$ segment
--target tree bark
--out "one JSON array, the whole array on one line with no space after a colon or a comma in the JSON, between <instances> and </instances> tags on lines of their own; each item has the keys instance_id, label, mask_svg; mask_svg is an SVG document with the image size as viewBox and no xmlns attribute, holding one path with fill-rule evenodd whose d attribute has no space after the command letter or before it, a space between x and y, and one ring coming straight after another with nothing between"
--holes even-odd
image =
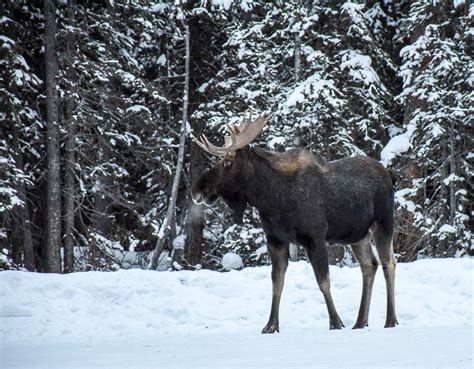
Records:
<instances>
[{"instance_id":1,"label":"tree bark","mask_svg":"<svg viewBox=\"0 0 474 369\"><path fill-rule=\"evenodd\" d=\"M75 203L74 202L75 187L74 176L74 170L76 162L75 152L76 124L73 114L75 106L73 98L74 94L74 87L76 83L76 78L73 67L73 54L74 36L70 29L67 37L66 62L66 74L69 85L66 99L65 118L67 134L66 141L64 176L64 257L64 272L69 273L74 271L74 247L75 243L74 230ZM72 27L74 22L75 4L75 0L68 0L68 24Z\"/></svg>"},{"instance_id":2,"label":"tree bark","mask_svg":"<svg viewBox=\"0 0 474 369\"><path fill-rule=\"evenodd\" d=\"M184 257L187 263L191 265L202 264L203 246L203 236L202 234L204 226L203 211L203 206L195 204L191 199L189 199L185 227L186 240L185 241ZM192 183L203 171L204 169L204 159L202 151L195 143L190 143L190 178ZM200 126L195 127L194 133L197 137L200 133Z\"/></svg>"},{"instance_id":3,"label":"tree bark","mask_svg":"<svg viewBox=\"0 0 474 369\"><path fill-rule=\"evenodd\" d=\"M443 141L442 146L441 166L440 189L440 200L438 204L438 208L439 226L443 225L449 221L449 197L448 188L445 182L449 175L449 166L447 150L447 143ZM447 250L448 245L448 241L445 237L445 239L439 241L437 249L437 256L442 256Z\"/></svg>"},{"instance_id":4,"label":"tree bark","mask_svg":"<svg viewBox=\"0 0 474 369\"><path fill-rule=\"evenodd\" d=\"M97 176L96 183L94 184L95 190L93 197L94 201L93 212L91 218L91 224L93 232L97 232L107 238L111 227L111 223L109 217L110 210L109 209L112 202L111 198L107 193L107 189L111 189L112 185L109 176L98 173ZM111 156L109 148L102 141L99 145L97 156L97 163L105 163L109 161Z\"/></svg>"},{"instance_id":5,"label":"tree bark","mask_svg":"<svg viewBox=\"0 0 474 369\"><path fill-rule=\"evenodd\" d=\"M44 0L45 26L45 73L47 118L47 216L46 243L46 264L45 272L61 273L61 258L60 254L61 240L61 196L60 173L59 129L58 97L56 77L57 71L56 40L56 30L55 7L53 0Z\"/></svg>"},{"instance_id":6,"label":"tree bark","mask_svg":"<svg viewBox=\"0 0 474 369\"><path fill-rule=\"evenodd\" d=\"M456 175L456 151L455 138L456 132L454 128L454 121L451 121L450 128L450 172L452 175ZM456 212L456 182L452 179L449 184L450 192L450 221L451 225L454 225Z\"/></svg>"},{"instance_id":7,"label":"tree bark","mask_svg":"<svg viewBox=\"0 0 474 369\"><path fill-rule=\"evenodd\" d=\"M188 208L185 227L186 238L185 245L184 256L188 264L193 265L199 264L202 262L203 244L203 238L202 233L204 225L203 222L203 212L202 205L197 205L191 200L189 203Z\"/></svg>"},{"instance_id":8,"label":"tree bark","mask_svg":"<svg viewBox=\"0 0 474 369\"><path fill-rule=\"evenodd\" d=\"M165 241L170 233L172 222L174 218L176 209L175 210L181 174L183 166L186 134L188 116L189 84L190 45L190 37L189 26L186 21L183 21L185 29L186 56L185 59L185 77L183 103L182 120L177 163L175 176L173 182L170 200L168 206L167 213L159 232L157 241L150 265L150 269L155 270L157 269L159 257L163 248Z\"/></svg>"},{"instance_id":9,"label":"tree bark","mask_svg":"<svg viewBox=\"0 0 474 369\"><path fill-rule=\"evenodd\" d=\"M300 35L301 23L300 8L302 5L303 1L299 0L297 3L297 13L295 21L299 28L295 30L294 39L295 43L294 50L294 75L295 83L299 82L301 78L301 39Z\"/></svg>"},{"instance_id":10,"label":"tree bark","mask_svg":"<svg viewBox=\"0 0 474 369\"><path fill-rule=\"evenodd\" d=\"M31 220L29 201L28 202L26 187L24 181L21 181L17 186L18 197L23 201L23 205L18 208L19 217L21 232L20 231L21 243L21 253L23 256L23 264L26 269L33 272L35 269L34 242L33 243ZM24 163L22 151L19 142L19 133L15 123L13 126L13 144L15 152L15 160L18 168L22 171L24 171Z\"/></svg>"},{"instance_id":11,"label":"tree bark","mask_svg":"<svg viewBox=\"0 0 474 369\"><path fill-rule=\"evenodd\" d=\"M295 39L294 60L294 73L295 83L299 82L301 78L301 38L298 30L295 34Z\"/></svg>"}]
</instances>

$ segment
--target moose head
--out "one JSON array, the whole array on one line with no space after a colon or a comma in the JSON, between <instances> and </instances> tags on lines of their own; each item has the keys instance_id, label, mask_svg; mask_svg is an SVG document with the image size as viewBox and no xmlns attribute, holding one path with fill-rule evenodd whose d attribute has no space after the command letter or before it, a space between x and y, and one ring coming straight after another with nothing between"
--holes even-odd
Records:
<instances>
[{"instance_id":1,"label":"moose head","mask_svg":"<svg viewBox=\"0 0 474 369\"><path fill-rule=\"evenodd\" d=\"M253 120L251 114L248 119L244 118L238 127L233 124L227 124L229 136L225 136L225 142L224 146L220 147L213 145L203 133L199 138L193 137L196 144L210 154L220 157L220 160L210 169L205 172L194 184L192 188L192 198L196 204L204 203L208 205L214 204L218 198L222 198L225 202L233 211L233 220L237 223L241 223L247 202L243 194L251 169L248 165L246 148L259 134L269 119L269 117L264 113Z\"/></svg>"}]
</instances>

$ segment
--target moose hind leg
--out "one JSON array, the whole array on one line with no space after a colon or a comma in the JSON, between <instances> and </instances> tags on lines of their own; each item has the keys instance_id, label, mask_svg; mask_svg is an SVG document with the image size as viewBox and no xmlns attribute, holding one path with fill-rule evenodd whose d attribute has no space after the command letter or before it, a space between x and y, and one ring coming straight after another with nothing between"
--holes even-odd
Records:
<instances>
[{"instance_id":1,"label":"moose hind leg","mask_svg":"<svg viewBox=\"0 0 474 369\"><path fill-rule=\"evenodd\" d=\"M284 243L278 243L269 237L268 246L268 252L270 256L272 267L271 278L272 276L272 300L270 316L268 322L261 332L263 333L270 333L279 332L279 309L281 296L284 284L284 278L288 266L289 250L289 245Z\"/></svg>"},{"instance_id":2,"label":"moose hind leg","mask_svg":"<svg viewBox=\"0 0 474 369\"><path fill-rule=\"evenodd\" d=\"M324 241L318 241L311 244L307 247L307 255L315 274L317 282L325 300L328 311L329 317L330 329L340 329L344 326L336 310L330 290L329 264L328 261L328 252L327 247Z\"/></svg>"},{"instance_id":3,"label":"moose hind leg","mask_svg":"<svg viewBox=\"0 0 474 369\"><path fill-rule=\"evenodd\" d=\"M392 242L393 230L387 230L380 224L376 223L372 228L372 232L379 258L382 265L386 285L387 295L387 313L386 317L385 328L389 327L393 327L398 324L395 309L395 278L396 260L393 251L393 246Z\"/></svg>"},{"instance_id":4,"label":"moose hind leg","mask_svg":"<svg viewBox=\"0 0 474 369\"><path fill-rule=\"evenodd\" d=\"M372 251L371 244L371 237L369 232L366 237L358 243L351 245L353 253L360 266L363 280L362 293L358 317L353 329L365 328L368 324L368 318L370 306L372 290L376 272L378 267L378 263L376 258Z\"/></svg>"}]
</instances>

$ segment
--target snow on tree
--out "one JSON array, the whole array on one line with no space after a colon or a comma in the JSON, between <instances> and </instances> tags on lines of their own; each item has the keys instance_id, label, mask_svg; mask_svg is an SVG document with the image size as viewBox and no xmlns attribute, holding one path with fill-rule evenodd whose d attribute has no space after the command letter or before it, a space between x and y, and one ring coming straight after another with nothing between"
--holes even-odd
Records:
<instances>
[{"instance_id":1,"label":"snow on tree","mask_svg":"<svg viewBox=\"0 0 474 369\"><path fill-rule=\"evenodd\" d=\"M398 203L403 212L400 218L413 223L410 231L418 233L418 240L405 249L411 259L419 255L435 255L440 256L462 254L472 249L472 232L469 221L472 210L472 159L473 155L471 131L472 127L472 57L468 54L471 21L463 4L444 1L434 4L422 1L415 1L410 5L409 16L401 23L399 42L403 42L404 35L411 35L408 45L402 48L400 54L402 61L399 74L403 79L403 88L398 98L405 107L403 132L392 139L392 147L387 153L389 163L403 172L403 189L397 193ZM399 145L393 144L396 139Z\"/></svg>"},{"instance_id":2,"label":"snow on tree","mask_svg":"<svg viewBox=\"0 0 474 369\"><path fill-rule=\"evenodd\" d=\"M390 113L397 107L390 90L384 81L385 77L396 75L396 67L389 54L382 49L382 44L373 36L369 27L370 22L363 5L348 3L333 5L313 5L310 10L301 2L282 2L260 4L242 18L233 19L227 30L228 39L224 46L221 68L214 78L204 83L200 88L200 92L216 95L215 99L200 105L194 116L207 119L209 128L217 134L224 134L224 121L237 121L248 108L258 111L269 111L275 115L258 140L272 148L280 149L297 146L306 147L319 156L329 160L355 155L367 155L378 156L388 135L388 130L395 122ZM252 240L241 239L238 248L252 254L259 245L251 244ZM296 45L298 56L298 78L295 78L294 54ZM247 224L254 229L255 217ZM300 44L295 45L295 34L299 36ZM231 239L225 239L223 244L232 244Z\"/></svg>"},{"instance_id":3,"label":"snow on tree","mask_svg":"<svg viewBox=\"0 0 474 369\"><path fill-rule=\"evenodd\" d=\"M397 226L395 247L402 260L472 253L472 146L470 126L472 111L472 58L469 53L473 7L464 1L284 1L222 0L170 2L135 0L127 2L56 2L57 31L55 37L57 53L58 133L61 197L65 270L115 269L131 262L130 251L144 267L155 243L167 209L178 152L183 103L185 42L182 18L185 11L190 31L189 128L196 135L203 132L217 143L225 133L225 122L238 122L248 110L272 112L274 116L255 143L279 151L297 146L306 148L326 161L359 154L380 157L397 179ZM0 20L0 237L9 267L25 267L31 270L45 271L46 183L47 122L45 85L44 1L6 0ZM210 158L189 140L183 173L176 200L176 211L162 257L182 257L182 265L221 268L222 257L230 251L240 255L245 266L267 262L264 237L256 211L247 208L242 226L234 225L223 203L216 209L193 205L189 195L189 186L214 158ZM346 263L350 255L340 248L332 256L332 262ZM172 253L174 239L179 246L177 254Z\"/></svg>"},{"instance_id":4,"label":"snow on tree","mask_svg":"<svg viewBox=\"0 0 474 369\"><path fill-rule=\"evenodd\" d=\"M41 175L34 164L41 158L41 143L44 125L39 110L38 102L41 98L42 88L42 81L37 69L31 61L37 59L42 40L29 38L29 28L36 24L41 24L43 20L37 6L23 7L9 1L0 20L0 94L0 204L0 239L10 253L9 257L16 265L23 265L30 270L35 270L35 265L31 224L33 215L31 211L32 201L28 193L32 188L34 181Z\"/></svg>"}]
</instances>

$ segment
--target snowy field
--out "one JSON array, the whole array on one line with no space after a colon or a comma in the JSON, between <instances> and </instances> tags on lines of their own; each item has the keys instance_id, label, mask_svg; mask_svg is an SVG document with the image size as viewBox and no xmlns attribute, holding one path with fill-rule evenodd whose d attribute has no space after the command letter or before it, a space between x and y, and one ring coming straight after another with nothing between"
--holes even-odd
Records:
<instances>
[{"instance_id":1,"label":"snowy field","mask_svg":"<svg viewBox=\"0 0 474 369\"><path fill-rule=\"evenodd\" d=\"M385 287L381 270L377 273L368 328L354 331L350 329L357 315L361 289L361 276L358 268L331 268L332 290L336 305L346 328L339 331L329 331L326 308L310 267L306 262L290 263L281 305L279 334L265 335L259 334L268 319L271 296L270 267L247 268L241 271L222 273L203 270L196 272L157 272L134 270L105 273L97 272L57 275L11 272L0 272L0 368L125 368L268 367L328 367L473 368L473 273L474 259L422 260L408 264L397 264L396 297L399 326L392 329L382 329L385 318Z\"/></svg>"}]
</instances>

